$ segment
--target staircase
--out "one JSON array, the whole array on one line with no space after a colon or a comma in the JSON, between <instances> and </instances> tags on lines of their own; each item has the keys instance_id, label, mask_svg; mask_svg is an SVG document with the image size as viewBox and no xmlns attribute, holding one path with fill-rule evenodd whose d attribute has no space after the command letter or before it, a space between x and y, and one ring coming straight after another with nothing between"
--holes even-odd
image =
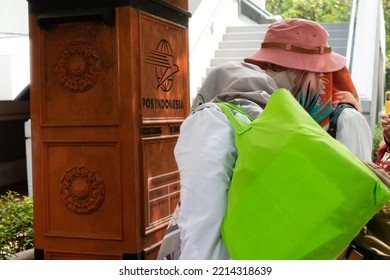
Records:
<instances>
[{"instance_id":1,"label":"staircase","mask_svg":"<svg viewBox=\"0 0 390 280\"><path fill-rule=\"evenodd\" d=\"M258 50L264 37L264 36L269 24L259 24L257 25L235 26L227 27L226 32L223 36L222 40L219 44L219 49L215 51L215 57L210 62L210 66L206 71L206 76L216 66L224 62L231 61L241 61L246 57ZM334 52L346 56L347 50L349 27L349 22L343 23L322 23L323 27L329 32L329 45L332 46Z\"/></svg>"}]
</instances>

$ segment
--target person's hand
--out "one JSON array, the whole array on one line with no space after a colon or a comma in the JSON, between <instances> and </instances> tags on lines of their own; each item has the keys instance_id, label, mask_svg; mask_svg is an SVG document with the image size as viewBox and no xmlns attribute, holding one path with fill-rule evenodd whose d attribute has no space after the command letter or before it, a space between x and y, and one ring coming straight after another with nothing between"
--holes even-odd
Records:
<instances>
[{"instance_id":1,"label":"person's hand","mask_svg":"<svg viewBox=\"0 0 390 280\"><path fill-rule=\"evenodd\" d=\"M381 119L381 123L383 131L383 135L387 143L390 143L390 114L384 114Z\"/></svg>"}]
</instances>

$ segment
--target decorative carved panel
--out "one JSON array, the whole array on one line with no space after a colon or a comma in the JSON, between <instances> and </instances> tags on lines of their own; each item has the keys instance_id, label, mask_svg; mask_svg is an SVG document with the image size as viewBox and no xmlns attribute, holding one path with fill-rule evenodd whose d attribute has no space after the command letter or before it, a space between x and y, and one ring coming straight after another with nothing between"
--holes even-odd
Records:
<instances>
[{"instance_id":1,"label":"decorative carved panel","mask_svg":"<svg viewBox=\"0 0 390 280\"><path fill-rule=\"evenodd\" d=\"M60 181L61 188L60 195L66 207L70 210L77 214L84 215L88 215L97 212L103 202L105 189L104 182L99 177L96 171L91 170L83 166L78 167L74 167L64 173Z\"/></svg>"},{"instance_id":2,"label":"decorative carved panel","mask_svg":"<svg viewBox=\"0 0 390 280\"><path fill-rule=\"evenodd\" d=\"M123 238L122 233L122 202L120 180L120 160L118 142L89 142L83 141L61 142L45 141L43 145L43 167L50 171L43 178L43 184L45 192L46 218L46 236L70 236L82 238L94 238L119 240Z\"/></svg>"},{"instance_id":3,"label":"decorative carved panel","mask_svg":"<svg viewBox=\"0 0 390 280\"><path fill-rule=\"evenodd\" d=\"M112 28L101 22L87 22L54 24L47 30L43 31L44 43L42 50L43 68L45 72L44 89L42 101L42 124L49 126L92 126L117 124L119 115L118 110L119 95L116 90L115 67L114 33Z\"/></svg>"},{"instance_id":4,"label":"decorative carved panel","mask_svg":"<svg viewBox=\"0 0 390 280\"><path fill-rule=\"evenodd\" d=\"M64 88L76 93L81 92L85 92L93 88L99 80L102 70L102 62L99 54L96 48L88 43L83 41L72 41L63 48L57 60L55 71L57 75L57 78Z\"/></svg>"}]
</instances>

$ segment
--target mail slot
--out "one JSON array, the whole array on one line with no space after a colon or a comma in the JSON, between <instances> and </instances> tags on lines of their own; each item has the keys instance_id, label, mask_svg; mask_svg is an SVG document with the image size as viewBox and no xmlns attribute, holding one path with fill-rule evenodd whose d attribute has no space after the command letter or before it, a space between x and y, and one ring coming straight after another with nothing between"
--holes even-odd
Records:
<instances>
[{"instance_id":1,"label":"mail slot","mask_svg":"<svg viewBox=\"0 0 390 280\"><path fill-rule=\"evenodd\" d=\"M29 0L29 25L31 45L31 116L34 213L34 243L36 259L155 259L168 222L180 197L180 179L173 153L182 122L189 113L189 103L188 6L187 1L129 0L58 0L54 1L38 0Z\"/></svg>"}]
</instances>

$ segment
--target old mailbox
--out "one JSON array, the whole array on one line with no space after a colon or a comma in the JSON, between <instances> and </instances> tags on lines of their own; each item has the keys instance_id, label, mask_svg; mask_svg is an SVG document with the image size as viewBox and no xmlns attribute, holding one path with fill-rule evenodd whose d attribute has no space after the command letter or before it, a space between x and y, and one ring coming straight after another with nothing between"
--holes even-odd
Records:
<instances>
[{"instance_id":1,"label":"old mailbox","mask_svg":"<svg viewBox=\"0 0 390 280\"><path fill-rule=\"evenodd\" d=\"M180 180L173 153L179 132L180 125L189 112L188 11L187 1L135 0L28 0L31 49L31 113L34 213L34 243L36 259L155 259L157 254L166 226L179 198Z\"/></svg>"}]
</instances>

